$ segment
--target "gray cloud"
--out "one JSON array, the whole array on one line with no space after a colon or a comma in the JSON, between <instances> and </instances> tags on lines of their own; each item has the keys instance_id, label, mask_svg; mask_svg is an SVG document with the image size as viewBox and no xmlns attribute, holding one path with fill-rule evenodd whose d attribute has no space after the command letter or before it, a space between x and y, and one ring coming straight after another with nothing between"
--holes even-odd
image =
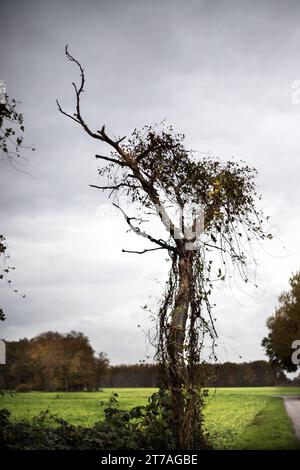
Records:
<instances>
[{"instance_id":1,"label":"gray cloud","mask_svg":"<svg viewBox=\"0 0 300 470\"><path fill-rule=\"evenodd\" d=\"M259 169L259 182L265 198L262 203L274 224L279 238L258 252L258 278L260 289L242 294L240 285L232 291L229 285L221 286L216 294L216 307L221 343L221 356L231 360L259 358L263 356L260 341L266 331L265 320L275 307L277 294L287 286L289 274L300 266L300 254L297 241L300 229L298 203L299 197L300 107L291 103L291 83L300 78L298 17L300 7L297 1L212 2L206 1L85 1L44 2L31 0L13 3L3 0L1 4L2 27L0 33L0 78L6 82L8 94L22 101L21 108L25 115L26 141L35 145L37 149L21 172L1 162L1 231L7 235L13 264L17 267L13 275L14 285L27 294L25 300L13 294L5 285L1 286L2 302L8 317L1 334L8 339L33 335L47 329L67 330L78 329L89 335L96 350L106 350L114 362L139 361L146 353L145 338L136 325L147 329L153 326L140 306L146 302L154 305L164 283L166 271L159 253L144 258L122 255L121 248L134 243L121 219L109 214L105 195L89 188L89 184L98 182L94 153L105 150L89 140L75 124L58 114L55 102L57 97L69 111L74 106L71 83L77 76L77 70L65 60L63 52L66 43L85 66L87 77L84 112L92 127L98 128L105 122L112 133L128 135L133 128L165 119L187 135L187 145L201 151L209 151L223 158L242 158Z\"/></svg>"}]
</instances>

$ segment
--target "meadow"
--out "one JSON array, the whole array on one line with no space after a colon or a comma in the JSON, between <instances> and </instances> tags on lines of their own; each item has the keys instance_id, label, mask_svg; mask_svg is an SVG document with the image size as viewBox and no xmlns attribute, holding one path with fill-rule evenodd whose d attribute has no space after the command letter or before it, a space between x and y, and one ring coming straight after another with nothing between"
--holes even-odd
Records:
<instances>
[{"instance_id":1,"label":"meadow","mask_svg":"<svg viewBox=\"0 0 300 470\"><path fill-rule=\"evenodd\" d=\"M206 426L215 449L299 449L299 444L295 438L292 426L286 413L281 395L300 395L300 388L292 387L265 387L261 388L223 388L211 390L207 399L204 413ZM131 389L121 388L123 389L105 389L101 392L35 392L6 394L0 397L0 407L10 409L13 420L31 419L42 411L47 410L73 424L78 425L91 426L103 416L103 408L102 401L106 402L113 391L119 394L120 407L127 409L136 406L146 404L148 397L156 390L147 388Z\"/></svg>"}]
</instances>

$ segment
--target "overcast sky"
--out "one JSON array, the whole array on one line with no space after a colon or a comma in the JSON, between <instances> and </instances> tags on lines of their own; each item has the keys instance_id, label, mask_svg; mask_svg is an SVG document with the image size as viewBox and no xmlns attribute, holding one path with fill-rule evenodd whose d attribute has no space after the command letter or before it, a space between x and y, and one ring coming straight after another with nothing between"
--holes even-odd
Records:
<instances>
[{"instance_id":1,"label":"overcast sky","mask_svg":"<svg viewBox=\"0 0 300 470\"><path fill-rule=\"evenodd\" d=\"M295 80L300 80L300 3L296 1L202 1L156 0L16 1L0 0L0 77L6 84L8 94L22 102L19 109L25 114L26 144L33 143L37 150L27 154L29 162L17 170L0 160L0 232L7 236L12 265L17 268L12 275L13 287L27 295L24 300L1 281L1 305L8 319L1 326L0 337L9 340L33 336L46 330L83 331L97 351L106 351L112 363L137 362L151 356L146 333L153 325L141 306L148 304L154 308L163 288L167 269L161 252L139 256L122 254L121 249L135 246L122 218L113 210L106 196L88 185L100 183L94 154L102 149L88 138L75 124L58 113L55 101L58 97L64 107L72 112L73 100L71 82L77 79L77 70L64 58L64 46L69 43L70 50L84 65L87 77L83 106L85 118L95 130L104 124L115 135L129 135L133 129L165 119L186 134L186 146L227 159L232 157L245 160L259 169L259 186L264 197L261 205L272 221L275 240L265 242L262 249L257 249L257 289L233 283L220 285L215 294L217 325L220 338L219 355L221 361L257 360L265 357L260 343L266 333L265 320L273 312L280 292L287 288L289 275L300 267L299 233L300 105L293 103L291 86Z\"/></svg>"}]
</instances>

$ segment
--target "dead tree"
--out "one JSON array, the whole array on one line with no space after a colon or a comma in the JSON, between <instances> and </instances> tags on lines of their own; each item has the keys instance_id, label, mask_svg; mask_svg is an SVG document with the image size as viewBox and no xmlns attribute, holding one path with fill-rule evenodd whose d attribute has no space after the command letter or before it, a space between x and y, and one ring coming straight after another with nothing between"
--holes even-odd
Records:
<instances>
[{"instance_id":1,"label":"dead tree","mask_svg":"<svg viewBox=\"0 0 300 470\"><path fill-rule=\"evenodd\" d=\"M82 116L81 99L85 84L84 68L66 49L66 57L77 66L80 72L80 85L73 83L76 101L76 109L74 114L67 113L57 101L59 111L79 125L91 138L107 144L111 151L110 155L95 155L105 165L99 169L99 174L107 179L107 185L92 187L110 191L110 195L121 192L138 205L143 213L152 214L159 218L165 231L165 238L155 236L144 228L145 221L140 217L129 215L117 204L131 230L151 243L151 247L133 253L143 254L156 250L166 251L172 263L164 295L158 313L158 329L157 356L161 369L161 389L168 390L170 401L169 425L175 438L177 447L185 449L201 448L203 444L202 413L203 397L200 391L202 385L199 368L204 337L208 335L214 343L216 335L211 309L210 296L214 281L225 279L228 263L234 262L246 283L248 279L246 268L247 254L252 238L271 237L264 232L262 215L256 208L255 170L240 162L231 161L223 162L216 158L206 157L198 159L183 146L184 135L174 133L172 128L146 126L140 131L135 130L130 138L113 138L103 125L100 130L92 130ZM219 253L216 268L213 253Z\"/></svg>"}]
</instances>

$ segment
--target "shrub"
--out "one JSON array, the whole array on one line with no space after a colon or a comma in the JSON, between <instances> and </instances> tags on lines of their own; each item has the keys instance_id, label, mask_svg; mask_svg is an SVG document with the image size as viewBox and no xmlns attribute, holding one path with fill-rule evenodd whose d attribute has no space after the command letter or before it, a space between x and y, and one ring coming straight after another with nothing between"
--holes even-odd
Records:
<instances>
[{"instance_id":1,"label":"shrub","mask_svg":"<svg viewBox=\"0 0 300 470\"><path fill-rule=\"evenodd\" d=\"M168 403L169 399L166 393L161 391L150 396L148 405L135 407L130 410L121 410L119 406L116 393L113 394L104 410L104 419L95 423L93 427L75 426L52 414L47 410L31 421L25 420L14 422L10 419L10 412L5 409L0 410L0 445L1 449L25 450L171 450L176 448L174 438L168 424ZM209 448L204 436L201 448Z\"/></svg>"}]
</instances>

